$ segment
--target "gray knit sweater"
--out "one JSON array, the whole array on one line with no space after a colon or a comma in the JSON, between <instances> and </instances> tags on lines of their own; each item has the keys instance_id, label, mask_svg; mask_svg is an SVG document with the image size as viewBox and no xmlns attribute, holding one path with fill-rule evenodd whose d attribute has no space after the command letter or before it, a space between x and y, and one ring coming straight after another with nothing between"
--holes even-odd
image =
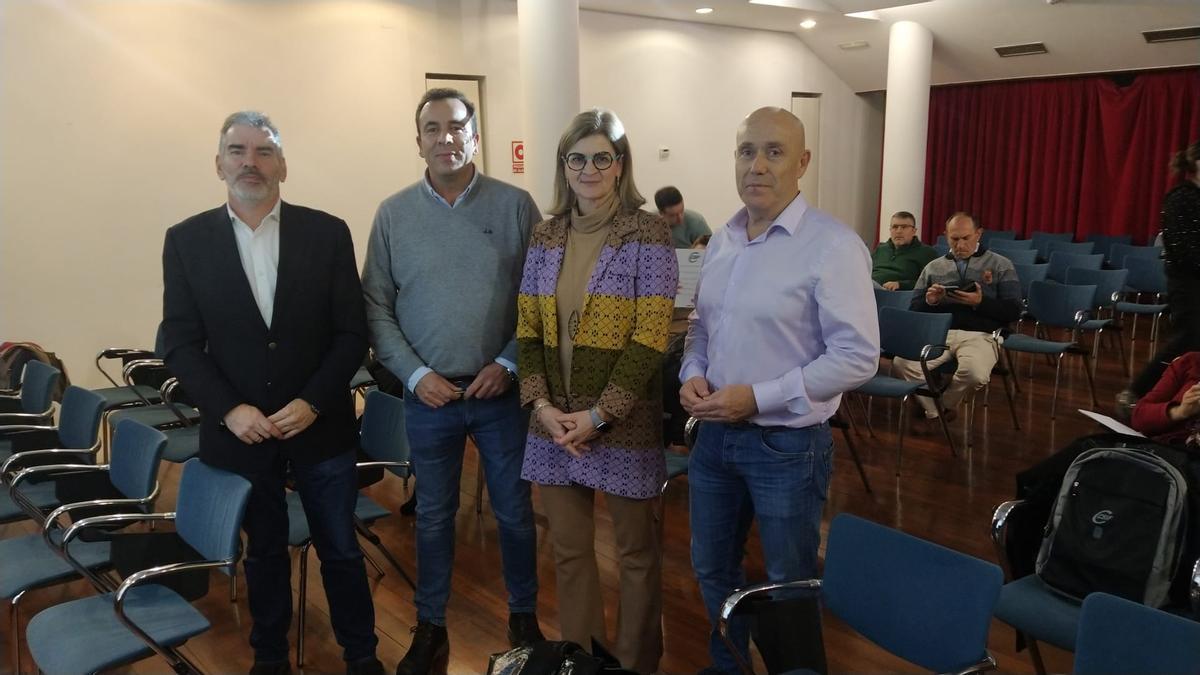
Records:
<instances>
[{"instance_id":1,"label":"gray knit sweater","mask_svg":"<svg viewBox=\"0 0 1200 675\"><path fill-rule=\"evenodd\" d=\"M515 338L516 302L531 226L542 218L531 196L523 190L480 174L477 181L451 208L432 195L424 178L383 201L375 216L362 275L371 345L381 363L406 384L416 369L426 366L445 377L471 376L498 357L515 364L516 358Z\"/></svg>"}]
</instances>

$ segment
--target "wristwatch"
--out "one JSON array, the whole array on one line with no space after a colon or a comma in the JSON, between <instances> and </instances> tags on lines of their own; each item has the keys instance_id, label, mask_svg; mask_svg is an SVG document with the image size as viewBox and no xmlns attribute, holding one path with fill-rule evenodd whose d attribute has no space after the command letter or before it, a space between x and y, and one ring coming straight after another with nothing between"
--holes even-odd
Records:
<instances>
[{"instance_id":1,"label":"wristwatch","mask_svg":"<svg viewBox=\"0 0 1200 675\"><path fill-rule=\"evenodd\" d=\"M601 417L596 408L591 408L588 412L595 431L599 433L604 433L612 429L612 425Z\"/></svg>"},{"instance_id":2,"label":"wristwatch","mask_svg":"<svg viewBox=\"0 0 1200 675\"><path fill-rule=\"evenodd\" d=\"M510 379L513 384L518 384L519 380L517 373L503 364L499 364L499 362L496 362L503 367Z\"/></svg>"},{"instance_id":3,"label":"wristwatch","mask_svg":"<svg viewBox=\"0 0 1200 675\"><path fill-rule=\"evenodd\" d=\"M318 416L320 415L320 411L317 406L311 403L308 403L309 406L311 411L314 415L314 416Z\"/></svg>"}]
</instances>

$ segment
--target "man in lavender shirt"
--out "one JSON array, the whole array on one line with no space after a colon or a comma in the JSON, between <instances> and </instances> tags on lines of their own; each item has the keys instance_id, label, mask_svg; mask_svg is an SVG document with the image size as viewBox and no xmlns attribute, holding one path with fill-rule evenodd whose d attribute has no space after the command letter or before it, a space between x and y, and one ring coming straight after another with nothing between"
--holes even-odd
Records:
<instances>
[{"instance_id":1,"label":"man in lavender shirt","mask_svg":"<svg viewBox=\"0 0 1200 675\"><path fill-rule=\"evenodd\" d=\"M876 374L879 352L879 331L872 287L870 254L860 238L844 224L807 204L797 185L810 160L803 125L790 111L763 107L747 117L738 128L735 167L736 187L745 206L710 240L702 269L682 363L680 400L684 410L702 422L688 465L693 564L712 625L710 652L714 666L706 672L737 673L736 658L715 633L720 607L726 595L746 582L741 564L750 521L757 517L767 575L771 581L816 577L821 517L831 471L832 440L828 420L837 410L842 393L856 388ZM743 658L748 654L749 630L735 621L730 634Z\"/></svg>"}]
</instances>

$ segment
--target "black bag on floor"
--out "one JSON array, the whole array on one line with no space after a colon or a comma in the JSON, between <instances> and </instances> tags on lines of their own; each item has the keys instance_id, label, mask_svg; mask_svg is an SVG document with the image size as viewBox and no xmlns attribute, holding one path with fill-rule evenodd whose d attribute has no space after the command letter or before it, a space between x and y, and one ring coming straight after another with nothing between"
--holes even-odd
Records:
<instances>
[{"instance_id":1,"label":"black bag on floor","mask_svg":"<svg viewBox=\"0 0 1200 675\"><path fill-rule=\"evenodd\" d=\"M1050 588L1080 601L1091 592L1102 591L1157 608L1165 605L1181 557L1187 525L1187 484L1180 470L1161 457L1144 449L1128 448L1094 448L1079 455L1067 469L1043 536L1035 571Z\"/></svg>"},{"instance_id":2,"label":"black bag on floor","mask_svg":"<svg viewBox=\"0 0 1200 675\"><path fill-rule=\"evenodd\" d=\"M591 655L575 642L561 641L543 641L527 647L518 647L507 652L491 655L487 675L635 675L635 671L621 668L619 662L600 645L593 640Z\"/></svg>"}]
</instances>

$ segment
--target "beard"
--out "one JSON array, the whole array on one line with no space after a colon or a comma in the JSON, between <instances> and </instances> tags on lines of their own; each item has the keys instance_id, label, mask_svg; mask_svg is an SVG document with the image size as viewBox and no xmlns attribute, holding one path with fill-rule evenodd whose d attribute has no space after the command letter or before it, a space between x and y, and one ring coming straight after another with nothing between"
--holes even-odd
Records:
<instances>
[{"instance_id":1,"label":"beard","mask_svg":"<svg viewBox=\"0 0 1200 675\"><path fill-rule=\"evenodd\" d=\"M255 184L249 184L238 181L234 181L230 186L230 191L240 200L244 202L254 203L259 202L267 198L272 193L272 186L266 182Z\"/></svg>"}]
</instances>

